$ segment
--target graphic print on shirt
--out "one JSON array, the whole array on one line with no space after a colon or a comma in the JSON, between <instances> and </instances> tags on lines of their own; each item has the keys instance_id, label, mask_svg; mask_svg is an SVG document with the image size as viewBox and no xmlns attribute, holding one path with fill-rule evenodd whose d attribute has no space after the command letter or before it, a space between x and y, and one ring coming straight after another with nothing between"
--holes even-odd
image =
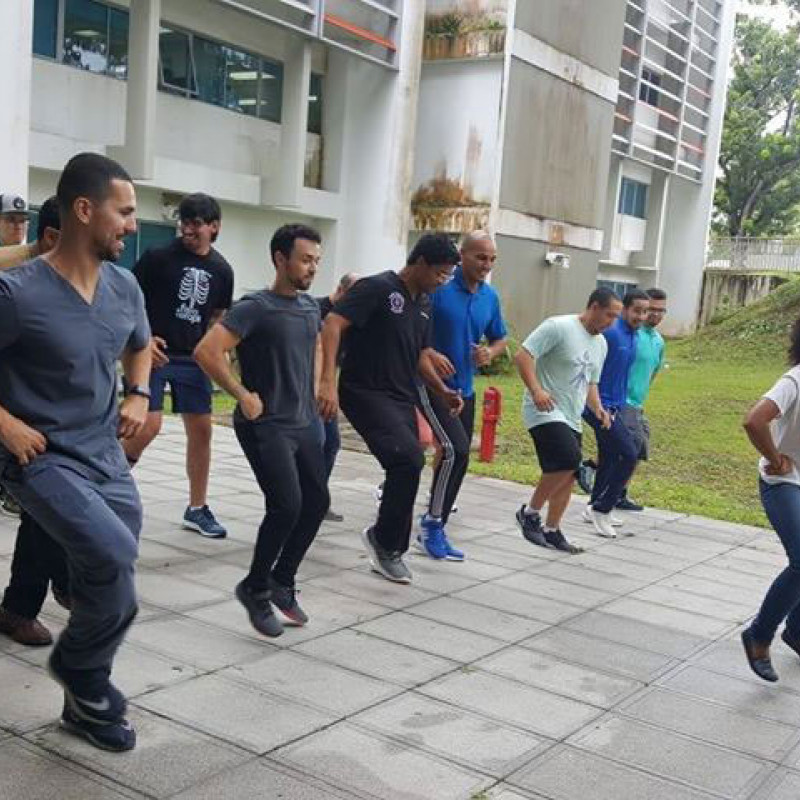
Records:
<instances>
[{"instance_id":1,"label":"graphic print on shirt","mask_svg":"<svg viewBox=\"0 0 800 800\"><path fill-rule=\"evenodd\" d=\"M570 381L570 386L580 392L585 391L589 384L592 371L592 359L590 351L587 349L582 354L573 361L576 371Z\"/></svg>"},{"instance_id":2,"label":"graphic print on shirt","mask_svg":"<svg viewBox=\"0 0 800 800\"><path fill-rule=\"evenodd\" d=\"M198 325L201 321L201 316L196 307L206 305L209 297L211 273L195 267L186 267L180 284L178 298L182 303L175 312L176 318Z\"/></svg>"},{"instance_id":3,"label":"graphic print on shirt","mask_svg":"<svg viewBox=\"0 0 800 800\"><path fill-rule=\"evenodd\" d=\"M404 310L405 300L403 296L400 292L394 291L389 296L389 303L391 311L396 314L402 314L403 310Z\"/></svg>"}]
</instances>

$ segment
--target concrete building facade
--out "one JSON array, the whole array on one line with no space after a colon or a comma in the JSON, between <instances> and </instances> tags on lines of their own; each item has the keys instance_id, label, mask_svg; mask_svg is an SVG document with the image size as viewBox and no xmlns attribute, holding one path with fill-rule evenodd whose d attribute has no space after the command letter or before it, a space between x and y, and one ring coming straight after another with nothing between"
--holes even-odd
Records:
<instances>
[{"instance_id":1,"label":"concrete building facade","mask_svg":"<svg viewBox=\"0 0 800 800\"><path fill-rule=\"evenodd\" d=\"M20 192L35 206L53 193L60 169L75 152L90 150L117 158L131 173L137 185L140 230L126 248L126 266L148 246L174 237L174 215L183 193L206 191L222 201L223 224L218 246L235 267L238 293L262 287L271 276L267 243L275 229L285 221L305 221L317 226L324 236L324 259L315 289L327 291L341 272L356 269L367 272L402 265L408 237L408 209L424 11L424 0L70 0L4 0L0 5L0 55L6 84L0 140L0 191Z\"/></svg>"},{"instance_id":2,"label":"concrete building facade","mask_svg":"<svg viewBox=\"0 0 800 800\"><path fill-rule=\"evenodd\" d=\"M480 225L496 234L500 262L494 278L515 331L521 336L548 314L575 310L599 280L622 291L633 286L663 285L671 294L668 332L690 331L696 319L725 97L726 78L735 16L735 0L536 0L428 0L418 121L412 214L414 232L435 228L461 233Z\"/></svg>"}]
</instances>

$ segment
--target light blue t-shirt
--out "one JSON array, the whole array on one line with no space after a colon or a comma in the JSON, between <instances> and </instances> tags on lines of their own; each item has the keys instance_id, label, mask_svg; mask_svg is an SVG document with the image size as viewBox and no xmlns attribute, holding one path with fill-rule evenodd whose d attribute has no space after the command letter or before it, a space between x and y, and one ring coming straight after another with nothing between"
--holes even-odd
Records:
<instances>
[{"instance_id":1,"label":"light blue t-shirt","mask_svg":"<svg viewBox=\"0 0 800 800\"><path fill-rule=\"evenodd\" d=\"M630 370L628 378L627 403L636 408L642 408L648 396L654 375L662 368L664 363L665 347L663 338L659 332L653 327L644 326L637 331L636 357Z\"/></svg>"},{"instance_id":2,"label":"light blue t-shirt","mask_svg":"<svg viewBox=\"0 0 800 800\"><path fill-rule=\"evenodd\" d=\"M536 374L541 385L552 397L556 408L550 412L542 412L537 409L528 391L524 392L522 410L524 423L527 429L552 422L564 422L579 433L582 429L581 416L585 406L589 385L598 383L607 351L607 344L604 336L589 334L577 315L564 315L547 319L529 335L522 345L535 359Z\"/></svg>"}]
</instances>

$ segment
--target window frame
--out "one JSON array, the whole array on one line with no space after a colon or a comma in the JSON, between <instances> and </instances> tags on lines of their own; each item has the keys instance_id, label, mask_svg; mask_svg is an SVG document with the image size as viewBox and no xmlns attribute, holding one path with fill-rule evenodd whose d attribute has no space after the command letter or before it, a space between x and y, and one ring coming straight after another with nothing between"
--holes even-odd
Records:
<instances>
[{"instance_id":1,"label":"window frame","mask_svg":"<svg viewBox=\"0 0 800 800\"><path fill-rule=\"evenodd\" d=\"M623 175L621 179L617 208L617 213L622 216L628 216L636 219L647 220L647 210L649 191L649 185L641 181Z\"/></svg>"}]
</instances>

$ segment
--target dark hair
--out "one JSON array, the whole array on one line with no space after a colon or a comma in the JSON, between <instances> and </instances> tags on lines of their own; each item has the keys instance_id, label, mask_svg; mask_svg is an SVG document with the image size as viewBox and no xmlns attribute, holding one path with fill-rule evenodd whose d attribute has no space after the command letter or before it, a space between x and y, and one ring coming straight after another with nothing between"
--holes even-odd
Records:
<instances>
[{"instance_id":1,"label":"dark hair","mask_svg":"<svg viewBox=\"0 0 800 800\"><path fill-rule=\"evenodd\" d=\"M790 342L788 350L788 358L791 366L795 366L800 365L800 317L793 323L790 334Z\"/></svg>"},{"instance_id":2,"label":"dark hair","mask_svg":"<svg viewBox=\"0 0 800 800\"><path fill-rule=\"evenodd\" d=\"M667 300L667 293L663 289L657 288L651 288L646 290L646 293L649 298L653 300Z\"/></svg>"},{"instance_id":3,"label":"dark hair","mask_svg":"<svg viewBox=\"0 0 800 800\"><path fill-rule=\"evenodd\" d=\"M638 289L632 289L627 291L622 300L624 308L629 308L635 301L639 300L650 301L650 296L645 291Z\"/></svg>"},{"instance_id":4,"label":"dark hair","mask_svg":"<svg viewBox=\"0 0 800 800\"><path fill-rule=\"evenodd\" d=\"M46 229L51 228L56 230L60 230L60 215L57 196L52 196L43 203L38 212L37 231L37 241L43 241Z\"/></svg>"},{"instance_id":5,"label":"dark hair","mask_svg":"<svg viewBox=\"0 0 800 800\"><path fill-rule=\"evenodd\" d=\"M290 258L296 239L303 239L320 244L322 240L320 233L315 229L304 224L298 223L294 223L285 225L279 228L272 237L270 244L270 252L274 264L275 262L275 256L279 252L287 258Z\"/></svg>"},{"instance_id":6,"label":"dark hair","mask_svg":"<svg viewBox=\"0 0 800 800\"><path fill-rule=\"evenodd\" d=\"M194 193L184 197L181 201L179 207L178 212L180 220L191 220L200 219L207 224L216 221L221 221L221 209L215 198L203 193Z\"/></svg>"},{"instance_id":7,"label":"dark hair","mask_svg":"<svg viewBox=\"0 0 800 800\"><path fill-rule=\"evenodd\" d=\"M85 197L96 203L102 203L108 198L112 181L117 180L133 183L131 177L119 163L102 155L86 152L74 156L65 166L60 177L56 192L59 208L62 213L70 213L76 198Z\"/></svg>"},{"instance_id":8,"label":"dark hair","mask_svg":"<svg viewBox=\"0 0 800 800\"><path fill-rule=\"evenodd\" d=\"M407 261L408 266L414 265L421 257L428 266L455 265L460 262L460 255L455 245L446 233L427 233L420 238L409 255Z\"/></svg>"},{"instance_id":9,"label":"dark hair","mask_svg":"<svg viewBox=\"0 0 800 800\"><path fill-rule=\"evenodd\" d=\"M604 287L597 287L590 295L587 302L586 309L590 308L594 304L596 304L603 308L606 308L614 302L620 302L619 296L611 289Z\"/></svg>"}]
</instances>

